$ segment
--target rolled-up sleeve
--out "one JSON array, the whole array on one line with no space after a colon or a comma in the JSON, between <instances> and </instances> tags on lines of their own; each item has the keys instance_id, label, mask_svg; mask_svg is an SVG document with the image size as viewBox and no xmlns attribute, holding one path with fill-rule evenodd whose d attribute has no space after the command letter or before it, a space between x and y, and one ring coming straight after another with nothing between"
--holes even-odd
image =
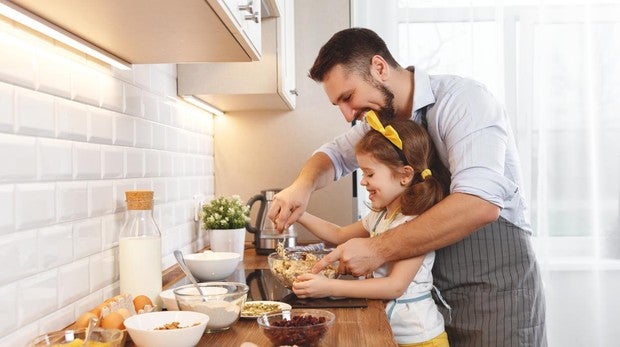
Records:
<instances>
[{"instance_id":1,"label":"rolled-up sleeve","mask_svg":"<svg viewBox=\"0 0 620 347\"><path fill-rule=\"evenodd\" d=\"M358 164L355 155L355 145L369 129L369 126L364 122L359 122L345 133L337 137L330 142L326 143L317 149L314 153L321 152L325 153L331 160L335 170L334 180L337 180L358 168Z\"/></svg>"},{"instance_id":2,"label":"rolled-up sleeve","mask_svg":"<svg viewBox=\"0 0 620 347\"><path fill-rule=\"evenodd\" d=\"M450 191L475 195L504 209L505 202L513 198L519 187L506 176L506 153L508 149L509 125L503 109L486 89L479 84L466 86L456 93L443 104L437 106L444 107L448 116L443 116L438 125L440 135L444 141L447 154L447 160L452 177Z\"/></svg>"}]
</instances>

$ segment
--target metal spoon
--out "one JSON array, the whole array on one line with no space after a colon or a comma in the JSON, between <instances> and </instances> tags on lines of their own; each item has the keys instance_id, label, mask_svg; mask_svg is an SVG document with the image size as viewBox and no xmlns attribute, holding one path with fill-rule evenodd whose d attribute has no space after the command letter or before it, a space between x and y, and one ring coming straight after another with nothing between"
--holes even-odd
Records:
<instances>
[{"instance_id":1,"label":"metal spoon","mask_svg":"<svg viewBox=\"0 0 620 347\"><path fill-rule=\"evenodd\" d=\"M94 328L98 322L98 318L92 317L89 320L88 327L87 325L84 341L81 347L87 346Z\"/></svg>"},{"instance_id":2,"label":"metal spoon","mask_svg":"<svg viewBox=\"0 0 620 347\"><path fill-rule=\"evenodd\" d=\"M194 277L191 273L184 260L183 253L179 250L175 250L173 253L179 265L182 270L192 283L198 291L199 295L203 295L203 293L198 283Z\"/></svg>"}]
</instances>

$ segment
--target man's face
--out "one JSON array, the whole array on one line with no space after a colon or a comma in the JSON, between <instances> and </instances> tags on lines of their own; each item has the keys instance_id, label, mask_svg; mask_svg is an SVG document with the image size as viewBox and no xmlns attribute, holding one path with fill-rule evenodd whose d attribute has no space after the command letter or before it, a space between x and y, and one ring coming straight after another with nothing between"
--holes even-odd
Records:
<instances>
[{"instance_id":1,"label":"man's face","mask_svg":"<svg viewBox=\"0 0 620 347\"><path fill-rule=\"evenodd\" d=\"M337 65L326 74L322 83L325 91L330 101L335 105L339 107L346 120L350 122L361 119L366 112L371 109L377 112L381 118L387 117L391 118L394 113L393 99L394 97L393 93L389 90L376 78L372 77L370 81L359 74L355 73L347 73L345 69L341 65Z\"/></svg>"}]
</instances>

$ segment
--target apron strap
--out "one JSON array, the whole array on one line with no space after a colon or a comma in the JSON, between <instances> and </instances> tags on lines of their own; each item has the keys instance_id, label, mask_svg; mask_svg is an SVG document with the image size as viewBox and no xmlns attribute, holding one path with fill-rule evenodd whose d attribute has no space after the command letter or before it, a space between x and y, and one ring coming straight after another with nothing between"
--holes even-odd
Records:
<instances>
[{"instance_id":1,"label":"apron strap","mask_svg":"<svg viewBox=\"0 0 620 347\"><path fill-rule=\"evenodd\" d=\"M452 319L452 314L451 316L452 310L451 306L447 303L441 294L439 290L436 286L433 285L433 291L434 291L436 296L443 306L448 310L448 314L449 318L448 323L450 323Z\"/></svg>"}]
</instances>

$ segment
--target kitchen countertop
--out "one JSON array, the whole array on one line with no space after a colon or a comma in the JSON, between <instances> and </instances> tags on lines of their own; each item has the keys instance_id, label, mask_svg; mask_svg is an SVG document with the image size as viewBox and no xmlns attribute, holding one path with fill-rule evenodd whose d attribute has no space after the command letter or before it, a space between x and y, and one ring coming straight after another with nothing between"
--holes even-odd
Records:
<instances>
[{"instance_id":1,"label":"kitchen countertop","mask_svg":"<svg viewBox=\"0 0 620 347\"><path fill-rule=\"evenodd\" d=\"M326 309L336 314L336 321L329 334L320 346L353 346L357 347L396 346L391 329L384 310L384 303L380 300L368 300L368 306L364 308L332 308ZM261 346L273 346L263 333L255 320L241 319L229 329L223 332L204 334L197 346L226 346L237 347L243 342L251 342ZM243 262L244 269L268 269L267 256L257 255L254 249L246 249ZM171 288L185 277L177 264L163 271L163 289ZM136 346L130 341L126 347Z\"/></svg>"}]
</instances>

